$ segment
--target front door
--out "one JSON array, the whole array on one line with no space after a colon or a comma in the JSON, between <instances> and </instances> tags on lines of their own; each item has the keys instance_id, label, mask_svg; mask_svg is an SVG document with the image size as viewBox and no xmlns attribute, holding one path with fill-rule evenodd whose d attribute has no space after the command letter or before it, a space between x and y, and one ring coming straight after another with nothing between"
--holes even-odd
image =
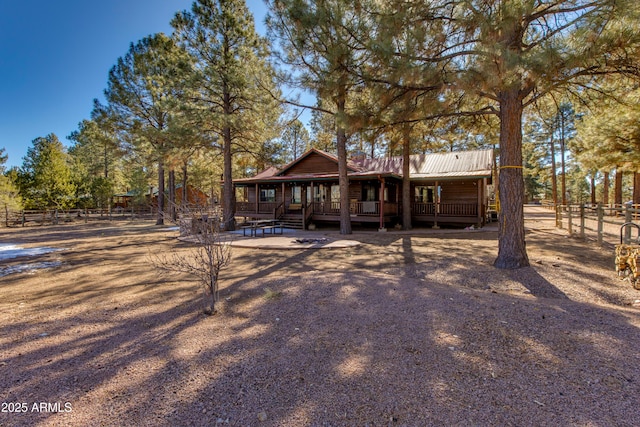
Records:
<instances>
[{"instance_id":1,"label":"front door","mask_svg":"<svg viewBox=\"0 0 640 427\"><path fill-rule=\"evenodd\" d=\"M308 191L308 198L311 197L311 201L313 201L314 205L314 212L320 213L325 212L325 205L327 201L326 198L327 194L326 188L323 184L319 184L312 187L314 191Z\"/></svg>"}]
</instances>

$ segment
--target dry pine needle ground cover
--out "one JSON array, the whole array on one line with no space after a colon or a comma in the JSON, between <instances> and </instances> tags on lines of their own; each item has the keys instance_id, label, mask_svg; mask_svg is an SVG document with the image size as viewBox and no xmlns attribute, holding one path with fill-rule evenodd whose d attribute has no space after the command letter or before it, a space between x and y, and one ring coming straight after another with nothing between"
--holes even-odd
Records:
<instances>
[{"instance_id":1,"label":"dry pine needle ground cover","mask_svg":"<svg viewBox=\"0 0 640 427\"><path fill-rule=\"evenodd\" d=\"M497 234L491 231L448 233L359 232L350 237L363 243L350 249L276 251L234 248L232 265L222 273L220 314L210 317L202 315L199 288L188 278L157 276L148 254L172 250L187 251L191 245L176 240L177 232L145 223L116 222L0 230L0 242L22 243L24 247L51 246L66 250L37 257L39 261L61 261L58 267L0 277L0 385L2 426L192 425L331 426L518 425L630 426L639 424L640 366L639 291L614 277L612 248L600 248L565 236L535 212L528 214L527 246L533 267L512 271L495 270L491 265L497 253ZM20 259L11 259L3 267L26 262ZM338 239L339 235L325 231L322 236Z\"/></svg>"}]
</instances>

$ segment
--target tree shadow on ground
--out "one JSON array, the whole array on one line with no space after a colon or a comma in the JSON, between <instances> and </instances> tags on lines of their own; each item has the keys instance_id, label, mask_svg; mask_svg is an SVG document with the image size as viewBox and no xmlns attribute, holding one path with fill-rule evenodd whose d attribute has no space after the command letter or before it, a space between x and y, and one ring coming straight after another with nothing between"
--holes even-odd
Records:
<instances>
[{"instance_id":1,"label":"tree shadow on ground","mask_svg":"<svg viewBox=\"0 0 640 427\"><path fill-rule=\"evenodd\" d=\"M384 425L395 422L412 425L493 424L605 424L621 420L634 409L625 396L637 389L639 366L628 357L634 346L627 338L640 338L637 329L629 325L627 318L611 311L562 300L550 305L515 297L491 294L380 274L302 273L287 280L257 280L244 282L239 291L256 294L251 303L243 301L207 329L194 325L203 344L202 351L178 362L169 374L170 378L155 384L159 394L170 398L162 408L156 407L150 416L172 426L197 413L199 424L210 424L228 420L231 425L252 425L265 418L266 425ZM223 341L215 340L215 329L223 324L233 332ZM279 297L258 296L255 290L268 287L279 293ZM170 395L176 387L183 391L181 397ZM512 305L517 306L518 318L514 318ZM600 398L604 392L609 396L606 403ZM616 344L614 353L607 346Z\"/></svg>"},{"instance_id":2,"label":"tree shadow on ground","mask_svg":"<svg viewBox=\"0 0 640 427\"><path fill-rule=\"evenodd\" d=\"M153 291L137 301L115 301L110 298L121 292L122 288L97 290L83 297L95 302L90 313L75 309L78 299L69 304L65 297L74 293L59 295L57 300L39 304L37 299L20 308L1 328L0 352L3 372L0 387L3 391L3 401L36 403L41 402L70 402L74 411L83 412L82 402L100 400L103 405L116 405L120 399L136 401L142 393L137 387L152 389L156 373L146 372L141 377L149 377L149 383L131 384L126 381L127 372L144 369L146 361L158 358L164 361L159 365L168 365L172 359L170 341L203 320L197 298L183 288L171 289L167 286L156 285ZM35 425L46 420L54 425L69 425L59 417L64 414L30 412L26 414L18 414L0 421L16 425ZM117 409L108 423L126 425L119 417ZM86 413L79 425L95 424L90 413ZM176 305L166 310L164 301L176 300Z\"/></svg>"},{"instance_id":3,"label":"tree shadow on ground","mask_svg":"<svg viewBox=\"0 0 640 427\"><path fill-rule=\"evenodd\" d=\"M632 425L637 408L633 398L640 390L640 362L635 344L640 341L637 313L557 298L536 298L523 294L492 293L492 287L534 285L508 271L499 274L498 283L485 282L496 250L468 239L400 236L383 245L365 242L361 248L326 252L239 252L221 293L232 298L222 304L222 314L208 319L201 314L197 297L189 284L150 282L151 272L132 274L128 286L140 288L139 294L120 297L121 288L104 287L90 293L90 274L75 282L70 270L60 299L49 293L35 295L23 313L14 305L5 312L0 341L2 401L70 401L74 414L0 414L0 422L15 425L69 425L69 418L82 425L268 425ZM69 298L79 288L92 311L80 311ZM143 252L132 258L110 258L109 263L143 266ZM62 338L49 346L47 338L56 335ZM331 255L330 269L319 267Z\"/></svg>"}]
</instances>

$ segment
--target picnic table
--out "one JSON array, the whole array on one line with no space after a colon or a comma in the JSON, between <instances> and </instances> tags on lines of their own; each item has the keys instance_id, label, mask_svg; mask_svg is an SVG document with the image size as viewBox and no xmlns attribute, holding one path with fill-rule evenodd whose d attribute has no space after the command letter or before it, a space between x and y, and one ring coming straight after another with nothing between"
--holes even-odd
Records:
<instances>
[{"instance_id":1,"label":"picnic table","mask_svg":"<svg viewBox=\"0 0 640 427\"><path fill-rule=\"evenodd\" d=\"M280 220L274 219L263 219L259 220L255 220L247 221L245 226L242 227L243 231L243 236L246 236L246 232L249 231L251 237L258 237L258 231L262 231L261 236L264 237L265 233L274 234L277 232L278 228L280 229L279 234L283 234L283 226Z\"/></svg>"}]
</instances>

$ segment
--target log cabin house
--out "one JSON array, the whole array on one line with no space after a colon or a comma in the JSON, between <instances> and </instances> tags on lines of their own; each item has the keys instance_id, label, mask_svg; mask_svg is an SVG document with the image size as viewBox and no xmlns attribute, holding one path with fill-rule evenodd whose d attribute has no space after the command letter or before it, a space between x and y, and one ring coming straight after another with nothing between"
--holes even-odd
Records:
<instances>
[{"instance_id":1,"label":"log cabin house","mask_svg":"<svg viewBox=\"0 0 640 427\"><path fill-rule=\"evenodd\" d=\"M312 149L279 170L273 167L249 178L236 179L233 183L236 190L236 216L255 219L266 218L282 220L288 228L306 228L311 223L340 222L340 207L338 177L338 158L320 150ZM410 157L410 171L412 223L436 226L446 224L483 226L487 218L489 201L488 187L491 183L494 160L492 150L477 150L471 151L416 155ZM402 222L402 156L377 159L353 158L348 163L350 210L352 223L375 223L382 229Z\"/></svg>"}]
</instances>

